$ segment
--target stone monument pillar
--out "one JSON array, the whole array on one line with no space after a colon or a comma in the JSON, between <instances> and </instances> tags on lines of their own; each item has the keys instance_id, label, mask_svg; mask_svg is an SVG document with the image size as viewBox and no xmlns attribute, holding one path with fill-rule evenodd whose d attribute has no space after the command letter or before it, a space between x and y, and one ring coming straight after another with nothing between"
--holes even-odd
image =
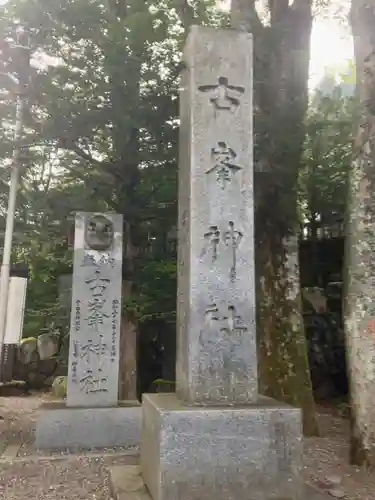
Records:
<instances>
[{"instance_id":1,"label":"stone monument pillar","mask_svg":"<svg viewBox=\"0 0 375 500\"><path fill-rule=\"evenodd\" d=\"M67 406L116 406L118 399L119 345L121 314L122 258L122 216L118 214L109 215L101 214L78 213L76 217L71 319L67 397Z\"/></svg>"},{"instance_id":2,"label":"stone monument pillar","mask_svg":"<svg viewBox=\"0 0 375 500\"><path fill-rule=\"evenodd\" d=\"M54 408L54 412L45 412L42 419L43 425L39 422L36 433L37 448L85 448L117 446L134 446L139 444L140 436L141 408L137 402L118 403L119 359L119 350L121 315L122 265L122 216L118 214L86 213L77 213L75 224L74 259L68 374L67 383L67 399L65 408Z\"/></svg>"},{"instance_id":3,"label":"stone monument pillar","mask_svg":"<svg viewBox=\"0 0 375 500\"><path fill-rule=\"evenodd\" d=\"M177 394L143 395L143 432L141 450L141 471L144 482L154 500L302 500L302 484L300 475L302 450L300 410L258 395L255 311L254 255L254 221L252 118L252 35L232 30L216 30L211 28L193 27L188 38L185 54L186 70L183 76L180 109L181 122L179 187L179 232Z\"/></svg>"}]
</instances>

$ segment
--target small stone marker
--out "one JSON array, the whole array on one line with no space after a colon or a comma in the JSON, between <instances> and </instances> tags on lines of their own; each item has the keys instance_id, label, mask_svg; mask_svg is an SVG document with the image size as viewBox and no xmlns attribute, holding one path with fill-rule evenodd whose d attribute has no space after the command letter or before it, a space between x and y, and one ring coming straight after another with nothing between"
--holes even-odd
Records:
<instances>
[{"instance_id":1,"label":"small stone marker","mask_svg":"<svg viewBox=\"0 0 375 500\"><path fill-rule=\"evenodd\" d=\"M74 263L71 320L67 399L67 406L117 406L118 396L119 345L121 313L122 259L122 215L116 214L78 213L76 217L75 230Z\"/></svg>"},{"instance_id":2,"label":"small stone marker","mask_svg":"<svg viewBox=\"0 0 375 500\"><path fill-rule=\"evenodd\" d=\"M37 449L65 449L74 450L98 448L139 446L140 441L142 418L141 407L138 401L118 401L119 354L121 310L122 268L122 216L117 214L78 213L76 217L70 341L66 404L53 401L45 405L36 426L35 443Z\"/></svg>"}]
</instances>

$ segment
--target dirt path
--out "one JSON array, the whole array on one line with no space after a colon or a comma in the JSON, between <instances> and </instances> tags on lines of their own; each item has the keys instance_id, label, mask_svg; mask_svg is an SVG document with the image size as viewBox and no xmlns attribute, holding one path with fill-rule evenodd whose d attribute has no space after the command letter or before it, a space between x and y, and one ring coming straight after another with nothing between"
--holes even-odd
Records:
<instances>
[{"instance_id":1,"label":"dirt path","mask_svg":"<svg viewBox=\"0 0 375 500\"><path fill-rule=\"evenodd\" d=\"M307 481L318 486L322 489L326 489L330 484L332 480L340 479L341 483L336 489L346 495L335 497L351 500L374 500L375 496L375 472L370 473L352 466L348 465L349 447L349 422L339 417L332 416L331 412L325 411L319 415L319 425L321 432L321 437L305 439L304 446L304 474Z\"/></svg>"},{"instance_id":2,"label":"dirt path","mask_svg":"<svg viewBox=\"0 0 375 500\"><path fill-rule=\"evenodd\" d=\"M40 404L49 398L34 395L30 397L14 398L0 398L0 416L5 417L0 422L0 498L6 500L25 500L26 498L42 500L110 500L108 485L108 466L116 464L134 464L139 459L120 450L99 450L95 453L85 452L79 455L71 455L63 453L48 453L36 452L33 447L33 432ZM304 476L307 481L335 494L335 498L354 500L375 500L375 474L359 470L347 464L348 450L348 422L324 410L319 419L322 437L306 439L304 445Z\"/></svg>"}]
</instances>

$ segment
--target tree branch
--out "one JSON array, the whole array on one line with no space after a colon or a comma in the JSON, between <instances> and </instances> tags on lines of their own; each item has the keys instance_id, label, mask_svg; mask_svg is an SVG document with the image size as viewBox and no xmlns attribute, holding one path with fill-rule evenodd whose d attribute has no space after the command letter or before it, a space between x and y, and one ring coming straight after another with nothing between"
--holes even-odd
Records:
<instances>
[{"instance_id":1,"label":"tree branch","mask_svg":"<svg viewBox=\"0 0 375 500\"><path fill-rule=\"evenodd\" d=\"M311 11L312 7L313 0L294 0L294 1L291 7L293 11L294 10L303 10L307 8ZM276 2L278 1L276 0L275 0Z\"/></svg>"},{"instance_id":2,"label":"tree branch","mask_svg":"<svg viewBox=\"0 0 375 500\"><path fill-rule=\"evenodd\" d=\"M78 146L75 142L67 140L68 139L62 138L61 138L58 143L58 147L62 148L63 149L69 150L73 152L78 156L83 159L89 162L98 166L102 167L103 163L93 158L90 154L86 152Z\"/></svg>"},{"instance_id":3,"label":"tree branch","mask_svg":"<svg viewBox=\"0 0 375 500\"><path fill-rule=\"evenodd\" d=\"M255 34L259 32L265 28L256 10L255 3L256 0L232 0L231 9L230 16L231 14L231 24L233 28Z\"/></svg>"},{"instance_id":4,"label":"tree branch","mask_svg":"<svg viewBox=\"0 0 375 500\"><path fill-rule=\"evenodd\" d=\"M273 25L278 22L282 20L287 13L289 8L289 0L268 0L268 7L270 12L271 20L271 25Z\"/></svg>"}]
</instances>

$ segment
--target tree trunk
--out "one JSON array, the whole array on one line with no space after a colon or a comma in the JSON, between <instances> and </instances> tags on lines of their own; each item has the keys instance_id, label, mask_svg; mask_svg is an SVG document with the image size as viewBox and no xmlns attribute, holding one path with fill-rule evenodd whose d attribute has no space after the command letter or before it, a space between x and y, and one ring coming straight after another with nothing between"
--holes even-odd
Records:
<instances>
[{"instance_id":1,"label":"tree trunk","mask_svg":"<svg viewBox=\"0 0 375 500\"><path fill-rule=\"evenodd\" d=\"M302 408L305 435L317 435L318 430L307 355L307 345L304 330L300 292L298 255L296 190L298 171L301 160L304 135L304 118L308 104L307 93L310 38L312 23L311 0L296 0L290 6L288 0L269 1L271 26L263 25L255 9L255 0L232 0L232 27L249 31L254 35L254 51L255 144L256 238L257 294L257 310L260 363L260 388L263 393Z\"/></svg>"},{"instance_id":2,"label":"tree trunk","mask_svg":"<svg viewBox=\"0 0 375 500\"><path fill-rule=\"evenodd\" d=\"M135 273L135 260L136 254L133 235L137 220L137 190L141 182L140 169L139 138L139 112L142 57L146 41L139 35L127 38L127 51L115 49L119 47L117 38L121 32L125 34L124 28L127 24L132 22L132 16L136 16L142 13L148 8L146 3L133 0L110 0L107 5L107 12L113 38L112 44L108 46L108 72L111 83L111 102L113 157L112 170L117 176L117 210L124 215L123 302L130 298L132 292ZM137 324L131 313L124 311L121 323L119 381L119 400L137 400ZM123 119L127 114L127 120Z\"/></svg>"},{"instance_id":3,"label":"tree trunk","mask_svg":"<svg viewBox=\"0 0 375 500\"><path fill-rule=\"evenodd\" d=\"M119 387L119 400L138 400L137 389L137 326L130 315L125 312L122 317L121 324L120 347ZM132 281L125 281L123 284L123 301L129 298L131 293L132 285Z\"/></svg>"},{"instance_id":4,"label":"tree trunk","mask_svg":"<svg viewBox=\"0 0 375 500\"><path fill-rule=\"evenodd\" d=\"M123 313L121 322L120 345L119 387L119 400L137 400L137 394L137 326L132 314L125 309ZM135 250L132 241L132 232L130 224L124 220L124 237L123 280L122 295L123 303L127 302L132 293L133 286Z\"/></svg>"},{"instance_id":5,"label":"tree trunk","mask_svg":"<svg viewBox=\"0 0 375 500\"><path fill-rule=\"evenodd\" d=\"M352 0L351 20L354 39L357 80L357 96L359 100L359 123L354 146L353 165L350 173L346 247L346 297L345 326L351 399L351 420L352 428L350 458L352 464L374 467L375 463L375 291L374 283L375 275L374 251L375 247L375 78L375 0Z\"/></svg>"}]
</instances>

